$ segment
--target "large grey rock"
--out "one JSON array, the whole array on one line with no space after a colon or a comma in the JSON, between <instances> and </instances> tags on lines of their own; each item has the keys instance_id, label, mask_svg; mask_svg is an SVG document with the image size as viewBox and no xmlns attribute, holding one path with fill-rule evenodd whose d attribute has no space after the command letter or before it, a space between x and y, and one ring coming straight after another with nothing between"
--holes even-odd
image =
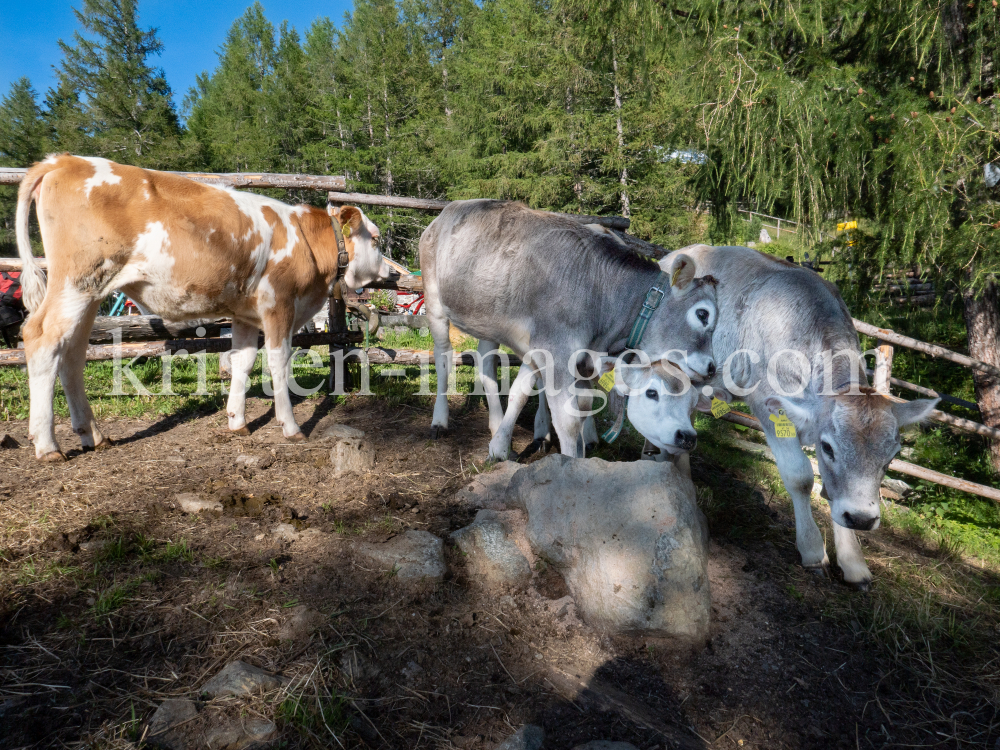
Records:
<instances>
[{"instance_id":1,"label":"large grey rock","mask_svg":"<svg viewBox=\"0 0 1000 750\"><path fill-rule=\"evenodd\" d=\"M619 742L604 740L594 740L583 744L575 746L572 750L640 750L631 743L623 742Z\"/></svg>"},{"instance_id":2,"label":"large grey rock","mask_svg":"<svg viewBox=\"0 0 1000 750\"><path fill-rule=\"evenodd\" d=\"M695 486L670 463L647 462L611 463L598 459L574 459L554 454L519 470L509 484L510 497L528 513L527 537L534 553L555 565L565 579L583 619L591 625L612 631L646 631L659 635L684 636L702 640L708 632L710 597L707 569L707 522L695 503Z\"/></svg>"},{"instance_id":3,"label":"large grey rock","mask_svg":"<svg viewBox=\"0 0 1000 750\"><path fill-rule=\"evenodd\" d=\"M247 663L238 660L228 664L215 676L205 683L200 692L214 698L228 695L237 696L253 694L279 688L286 680Z\"/></svg>"},{"instance_id":4,"label":"large grey rock","mask_svg":"<svg viewBox=\"0 0 1000 750\"><path fill-rule=\"evenodd\" d=\"M362 542L355 543L352 548L360 555L384 570L394 572L395 577L402 581L412 581L423 580L433 582L442 580L447 570L444 557L442 540L428 532L420 530L409 530L383 543L379 544Z\"/></svg>"},{"instance_id":5,"label":"large grey rock","mask_svg":"<svg viewBox=\"0 0 1000 750\"><path fill-rule=\"evenodd\" d=\"M149 720L147 736L147 740L150 744L172 750L185 750L190 746L187 729L189 725L198 715L197 705L192 701L183 699L168 699L160 705Z\"/></svg>"},{"instance_id":6,"label":"large grey rock","mask_svg":"<svg viewBox=\"0 0 1000 750\"><path fill-rule=\"evenodd\" d=\"M523 588L530 581L532 573L529 561L512 538L516 525L524 528L523 515L520 511L501 512L485 509L479 511L473 523L455 532L451 536L465 557L467 566L471 576L488 586Z\"/></svg>"},{"instance_id":7,"label":"large grey rock","mask_svg":"<svg viewBox=\"0 0 1000 750\"><path fill-rule=\"evenodd\" d=\"M373 449L364 438L365 433L358 429L342 424L334 424L325 430L322 439L334 442L330 454L330 462L335 476L354 472L361 473L373 470L375 463L375 453Z\"/></svg>"},{"instance_id":8,"label":"large grey rock","mask_svg":"<svg viewBox=\"0 0 1000 750\"><path fill-rule=\"evenodd\" d=\"M476 475L470 484L456 493L455 499L469 507L502 510L507 507L507 491L511 478L522 466L512 461L503 461L496 465L491 471Z\"/></svg>"},{"instance_id":9,"label":"large grey rock","mask_svg":"<svg viewBox=\"0 0 1000 750\"><path fill-rule=\"evenodd\" d=\"M540 750L544 741L545 735L544 731L541 727L534 725L523 725L520 729L496 746L493 750Z\"/></svg>"}]
</instances>

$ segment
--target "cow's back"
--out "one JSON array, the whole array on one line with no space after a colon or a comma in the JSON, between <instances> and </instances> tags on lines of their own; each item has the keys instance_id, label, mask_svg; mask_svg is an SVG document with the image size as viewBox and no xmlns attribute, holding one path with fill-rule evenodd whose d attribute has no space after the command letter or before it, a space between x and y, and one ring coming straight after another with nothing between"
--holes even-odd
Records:
<instances>
[{"instance_id":1,"label":"cow's back","mask_svg":"<svg viewBox=\"0 0 1000 750\"><path fill-rule=\"evenodd\" d=\"M633 264L651 270L653 266L606 237L597 234L572 219L531 209L517 202L485 200L454 201L431 224L421 241L421 269L430 280L449 317L461 328L474 336L494 340L495 331L477 328L477 322L502 319L512 326L508 340L500 340L518 350L517 341L534 336L542 326L560 327L567 316L596 329L604 323L600 318L607 306L601 304L602 296L608 293L606 266L615 263ZM591 326L580 320L582 309L593 315Z\"/></svg>"},{"instance_id":2,"label":"cow's back","mask_svg":"<svg viewBox=\"0 0 1000 750\"><path fill-rule=\"evenodd\" d=\"M763 372L771 356L784 349L800 351L811 360L817 351L859 350L858 339L849 312L837 288L814 271L747 247L696 245L680 250L695 260L699 275L711 275L718 280L717 294L719 317L713 340L714 354L721 365L734 351L747 348L760 355L761 361L756 367Z\"/></svg>"}]
</instances>

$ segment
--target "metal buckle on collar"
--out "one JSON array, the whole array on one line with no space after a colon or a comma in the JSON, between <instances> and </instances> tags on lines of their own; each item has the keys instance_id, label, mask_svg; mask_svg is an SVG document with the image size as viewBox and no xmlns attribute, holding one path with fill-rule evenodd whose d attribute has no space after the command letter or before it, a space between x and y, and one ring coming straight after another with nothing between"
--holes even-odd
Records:
<instances>
[{"instance_id":1,"label":"metal buckle on collar","mask_svg":"<svg viewBox=\"0 0 1000 750\"><path fill-rule=\"evenodd\" d=\"M655 285L648 291L644 300L643 307L654 311L657 309L665 295L665 291ZM651 303L651 298L654 293L658 295L655 301Z\"/></svg>"}]
</instances>

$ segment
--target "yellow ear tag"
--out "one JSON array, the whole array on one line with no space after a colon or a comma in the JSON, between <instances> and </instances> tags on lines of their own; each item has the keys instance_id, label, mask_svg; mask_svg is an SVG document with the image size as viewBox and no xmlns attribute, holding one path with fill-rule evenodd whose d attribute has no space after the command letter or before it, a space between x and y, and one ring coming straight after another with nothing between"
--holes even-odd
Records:
<instances>
[{"instance_id":1,"label":"yellow ear tag","mask_svg":"<svg viewBox=\"0 0 1000 750\"><path fill-rule=\"evenodd\" d=\"M598 382L598 386L606 392L610 393L615 384L615 375L614 368L601 376Z\"/></svg>"},{"instance_id":2,"label":"yellow ear tag","mask_svg":"<svg viewBox=\"0 0 1000 750\"><path fill-rule=\"evenodd\" d=\"M786 415L784 409L779 409L777 415L770 415L770 419L775 425L776 436L779 438L794 438L797 434L794 425Z\"/></svg>"},{"instance_id":3,"label":"yellow ear tag","mask_svg":"<svg viewBox=\"0 0 1000 750\"><path fill-rule=\"evenodd\" d=\"M351 232L351 228L350 225L343 225L342 228L342 232L345 238L350 236Z\"/></svg>"},{"instance_id":4,"label":"yellow ear tag","mask_svg":"<svg viewBox=\"0 0 1000 750\"><path fill-rule=\"evenodd\" d=\"M716 418L720 418L731 411L731 409L728 404L724 401L715 397L713 397L711 404L711 414Z\"/></svg>"},{"instance_id":5,"label":"yellow ear tag","mask_svg":"<svg viewBox=\"0 0 1000 750\"><path fill-rule=\"evenodd\" d=\"M681 272L685 266L683 263L674 270L671 276L670 286L673 287L675 284Z\"/></svg>"}]
</instances>

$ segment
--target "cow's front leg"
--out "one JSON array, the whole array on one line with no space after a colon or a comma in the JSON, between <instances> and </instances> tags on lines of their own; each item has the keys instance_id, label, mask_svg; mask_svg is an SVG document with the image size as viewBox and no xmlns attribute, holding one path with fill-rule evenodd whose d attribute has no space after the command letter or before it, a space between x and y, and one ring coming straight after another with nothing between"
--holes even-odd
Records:
<instances>
[{"instance_id":1,"label":"cow's front leg","mask_svg":"<svg viewBox=\"0 0 1000 750\"><path fill-rule=\"evenodd\" d=\"M833 523L834 539L837 557L837 562L844 576L844 581L858 590L867 591L870 587L873 577L864 559L863 552L856 533L852 530Z\"/></svg>"},{"instance_id":2,"label":"cow's front leg","mask_svg":"<svg viewBox=\"0 0 1000 750\"><path fill-rule=\"evenodd\" d=\"M812 465L796 438L777 438L768 417L768 412L764 411L756 416L765 429L765 436L775 458L784 486L792 498L796 525L796 542L804 568L823 575L829 575L829 561L822 535L812 515L811 500L814 478Z\"/></svg>"},{"instance_id":3,"label":"cow's front leg","mask_svg":"<svg viewBox=\"0 0 1000 750\"><path fill-rule=\"evenodd\" d=\"M560 383L557 379L554 390L546 393L549 403L552 422L560 442L561 454L577 458L584 458L586 453L584 430L585 417L581 413L581 408L586 404L581 404L578 396L570 392L569 387L571 383Z\"/></svg>"},{"instance_id":4,"label":"cow's front leg","mask_svg":"<svg viewBox=\"0 0 1000 750\"><path fill-rule=\"evenodd\" d=\"M230 430L241 435L249 434L246 424L245 413L246 392L250 375L256 360L259 330L255 327L234 321L232 327L232 341L230 357L230 367L232 374L229 397L227 405L228 425Z\"/></svg>"},{"instance_id":5,"label":"cow's front leg","mask_svg":"<svg viewBox=\"0 0 1000 750\"><path fill-rule=\"evenodd\" d=\"M506 460L509 455L513 431L517 418L527 402L534 383L535 373L534 367L528 362L524 362L521 366L510 390L507 409L500 425L490 442L488 458L492 460Z\"/></svg>"},{"instance_id":6,"label":"cow's front leg","mask_svg":"<svg viewBox=\"0 0 1000 750\"><path fill-rule=\"evenodd\" d=\"M289 381L291 356L292 351L291 342L291 329L289 328L283 337L269 337L265 334L268 362L272 380L276 418L286 439L292 441L306 440L294 418L288 385Z\"/></svg>"},{"instance_id":7,"label":"cow's front leg","mask_svg":"<svg viewBox=\"0 0 1000 750\"><path fill-rule=\"evenodd\" d=\"M491 435L495 435L503 419L504 415L499 395L499 386L497 369L499 360L497 343L480 339L477 349L480 356L480 380L483 386L489 412L489 424Z\"/></svg>"}]
</instances>

